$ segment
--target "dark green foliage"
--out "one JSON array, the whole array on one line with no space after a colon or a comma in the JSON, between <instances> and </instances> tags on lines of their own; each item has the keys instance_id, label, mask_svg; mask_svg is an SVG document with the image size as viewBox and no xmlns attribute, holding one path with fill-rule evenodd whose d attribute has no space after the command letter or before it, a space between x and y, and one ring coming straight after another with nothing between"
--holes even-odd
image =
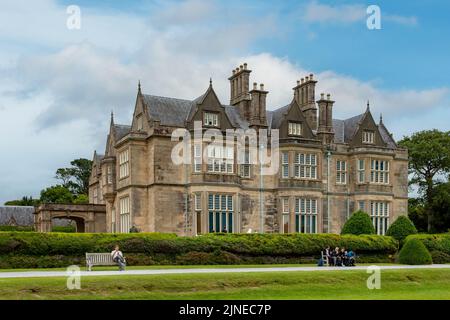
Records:
<instances>
[{"instance_id":1,"label":"dark green foliage","mask_svg":"<svg viewBox=\"0 0 450 320\"><path fill-rule=\"evenodd\" d=\"M390 225L387 231L386 235L391 236L400 241L404 240L406 237L412 234L416 234L417 233L417 229L409 218L405 216L399 216L395 221L395 222Z\"/></svg>"},{"instance_id":2,"label":"dark green foliage","mask_svg":"<svg viewBox=\"0 0 450 320\"><path fill-rule=\"evenodd\" d=\"M450 233L445 233L447 234L421 234L408 236L405 241L409 241L411 239L417 239L421 241L430 252L435 251L439 251L447 254L450 255Z\"/></svg>"},{"instance_id":3,"label":"dark green foliage","mask_svg":"<svg viewBox=\"0 0 450 320\"><path fill-rule=\"evenodd\" d=\"M356 236L352 235L314 234L212 234L195 237L177 237L172 234L156 234L145 233L123 234L96 234L40 233L0 232L0 259L4 263L0 265L16 265L16 259L30 257L30 262L24 263L23 267L36 264L42 265L45 261L49 263L48 267L59 264L51 259L62 259L63 263L80 260L83 265L85 252L110 252L117 243L125 255L130 265L162 264L248 264L271 263L314 263L324 248L328 246L333 247L338 246L352 249L357 253L359 261L376 262L389 262L389 255L395 253L398 246L397 241L391 237L387 237L372 235Z\"/></svg>"},{"instance_id":4,"label":"dark green foliage","mask_svg":"<svg viewBox=\"0 0 450 320\"><path fill-rule=\"evenodd\" d=\"M435 250L437 251L431 251L431 253L432 259L434 264L443 264L450 263L450 255L444 252Z\"/></svg>"},{"instance_id":5,"label":"dark green foliage","mask_svg":"<svg viewBox=\"0 0 450 320\"><path fill-rule=\"evenodd\" d=\"M375 230L373 226L372 222L368 214L362 211L355 211L352 215L347 221L342 229L341 234L349 234L358 235L367 234L367 235L371 234L375 234Z\"/></svg>"},{"instance_id":6,"label":"dark green foliage","mask_svg":"<svg viewBox=\"0 0 450 320\"><path fill-rule=\"evenodd\" d=\"M414 265L421 265L432 264L432 258L430 253L423 243L418 239L408 239L402 248L399 253L399 261L401 264Z\"/></svg>"},{"instance_id":7,"label":"dark green foliage","mask_svg":"<svg viewBox=\"0 0 450 320\"><path fill-rule=\"evenodd\" d=\"M73 203L74 197L72 193L66 187L59 185L55 185L57 186L53 186L41 191L41 197L40 199L42 203L50 203L65 204L69 204Z\"/></svg>"},{"instance_id":8,"label":"dark green foliage","mask_svg":"<svg viewBox=\"0 0 450 320\"><path fill-rule=\"evenodd\" d=\"M34 227L30 226L0 226L0 231L11 231L30 232L34 231Z\"/></svg>"},{"instance_id":9,"label":"dark green foliage","mask_svg":"<svg viewBox=\"0 0 450 320\"><path fill-rule=\"evenodd\" d=\"M4 205L7 206L35 206L39 204L39 200L37 199L33 199L33 197L31 196L29 197L25 196L21 198L23 199L18 200L14 200L5 202Z\"/></svg>"},{"instance_id":10,"label":"dark green foliage","mask_svg":"<svg viewBox=\"0 0 450 320\"><path fill-rule=\"evenodd\" d=\"M52 232L72 233L75 233L76 231L76 227L71 225L68 226L53 226L52 228Z\"/></svg>"}]
</instances>

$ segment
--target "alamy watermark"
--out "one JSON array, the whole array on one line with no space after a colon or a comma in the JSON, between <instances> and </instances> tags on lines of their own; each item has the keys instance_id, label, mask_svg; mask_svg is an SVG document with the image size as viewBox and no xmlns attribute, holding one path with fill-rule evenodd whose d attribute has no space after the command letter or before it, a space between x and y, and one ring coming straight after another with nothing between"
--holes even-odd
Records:
<instances>
[{"instance_id":1,"label":"alamy watermark","mask_svg":"<svg viewBox=\"0 0 450 320\"><path fill-rule=\"evenodd\" d=\"M367 269L367 273L370 274L366 282L368 290L381 289L381 269L379 266L373 265L374 266L369 266Z\"/></svg>"},{"instance_id":2,"label":"alamy watermark","mask_svg":"<svg viewBox=\"0 0 450 320\"><path fill-rule=\"evenodd\" d=\"M71 265L66 269L67 279L66 283L67 287L67 289L72 290L80 290L81 288L81 274L80 267L76 265Z\"/></svg>"},{"instance_id":3,"label":"alamy watermark","mask_svg":"<svg viewBox=\"0 0 450 320\"><path fill-rule=\"evenodd\" d=\"M377 5L370 5L369 7L368 5L366 12L368 16L366 22L367 28L370 30L380 30L381 28L381 10L379 6Z\"/></svg>"},{"instance_id":4,"label":"alamy watermark","mask_svg":"<svg viewBox=\"0 0 450 320\"><path fill-rule=\"evenodd\" d=\"M81 10L79 6L75 5L71 5L67 7L66 12L69 15L66 21L66 23L67 29L72 30L80 30L81 28Z\"/></svg>"}]
</instances>

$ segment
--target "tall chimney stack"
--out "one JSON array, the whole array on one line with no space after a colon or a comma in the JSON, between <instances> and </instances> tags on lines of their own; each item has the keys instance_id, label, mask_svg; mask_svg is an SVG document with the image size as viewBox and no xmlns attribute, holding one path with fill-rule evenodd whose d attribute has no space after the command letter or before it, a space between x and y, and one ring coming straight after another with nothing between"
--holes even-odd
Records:
<instances>
[{"instance_id":1,"label":"tall chimney stack","mask_svg":"<svg viewBox=\"0 0 450 320\"><path fill-rule=\"evenodd\" d=\"M312 73L307 76L299 81L297 81L297 86L293 88L294 92L294 96L297 103L300 107L308 121L312 129L315 130L317 129L317 109L315 101L315 86L317 82L314 78L314 76Z\"/></svg>"},{"instance_id":2,"label":"tall chimney stack","mask_svg":"<svg viewBox=\"0 0 450 320\"><path fill-rule=\"evenodd\" d=\"M325 94L322 92L320 100L316 101L319 107L319 123L318 130L317 134L324 144L331 144L334 140L334 133L332 119L333 119L332 114L334 101L331 99L331 95L328 93L325 99Z\"/></svg>"}]
</instances>

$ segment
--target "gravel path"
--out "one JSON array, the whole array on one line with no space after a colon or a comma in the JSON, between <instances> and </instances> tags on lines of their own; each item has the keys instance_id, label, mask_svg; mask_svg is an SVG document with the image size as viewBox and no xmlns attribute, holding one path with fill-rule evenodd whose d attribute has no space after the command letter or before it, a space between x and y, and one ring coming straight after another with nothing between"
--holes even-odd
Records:
<instances>
[{"instance_id":1,"label":"gravel path","mask_svg":"<svg viewBox=\"0 0 450 320\"><path fill-rule=\"evenodd\" d=\"M130 270L121 272L117 271L93 271L89 272L85 271L81 271L81 276L113 276L136 275L149 275L172 274L189 274L212 273L241 273L270 272L274 272L323 271L336 271L359 270L367 270L368 266L358 266L354 267L272 267L250 268L212 268L178 269L166 269ZM0 272L0 279L5 278L22 278L45 277L65 277L69 274L65 271L26 271L24 272ZM403 265L387 266L378 266L382 270L411 269L450 269L450 264L445 264L441 265L434 265L412 266Z\"/></svg>"}]
</instances>

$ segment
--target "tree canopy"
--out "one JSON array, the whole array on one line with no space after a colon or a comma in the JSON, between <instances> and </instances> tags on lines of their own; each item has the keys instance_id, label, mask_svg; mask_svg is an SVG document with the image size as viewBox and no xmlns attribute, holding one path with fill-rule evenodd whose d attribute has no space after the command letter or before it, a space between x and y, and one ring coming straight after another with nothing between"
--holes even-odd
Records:
<instances>
[{"instance_id":1,"label":"tree canopy","mask_svg":"<svg viewBox=\"0 0 450 320\"><path fill-rule=\"evenodd\" d=\"M444 132L437 130L428 130L415 133L410 137L406 137L399 142L399 145L408 149L409 155L409 172L411 175L410 184L419 186L419 192L425 196L426 204L426 212L428 223L428 231L432 230L432 219L431 204L433 197L433 190L436 184L443 178L447 178L450 171L450 132Z\"/></svg>"}]
</instances>

